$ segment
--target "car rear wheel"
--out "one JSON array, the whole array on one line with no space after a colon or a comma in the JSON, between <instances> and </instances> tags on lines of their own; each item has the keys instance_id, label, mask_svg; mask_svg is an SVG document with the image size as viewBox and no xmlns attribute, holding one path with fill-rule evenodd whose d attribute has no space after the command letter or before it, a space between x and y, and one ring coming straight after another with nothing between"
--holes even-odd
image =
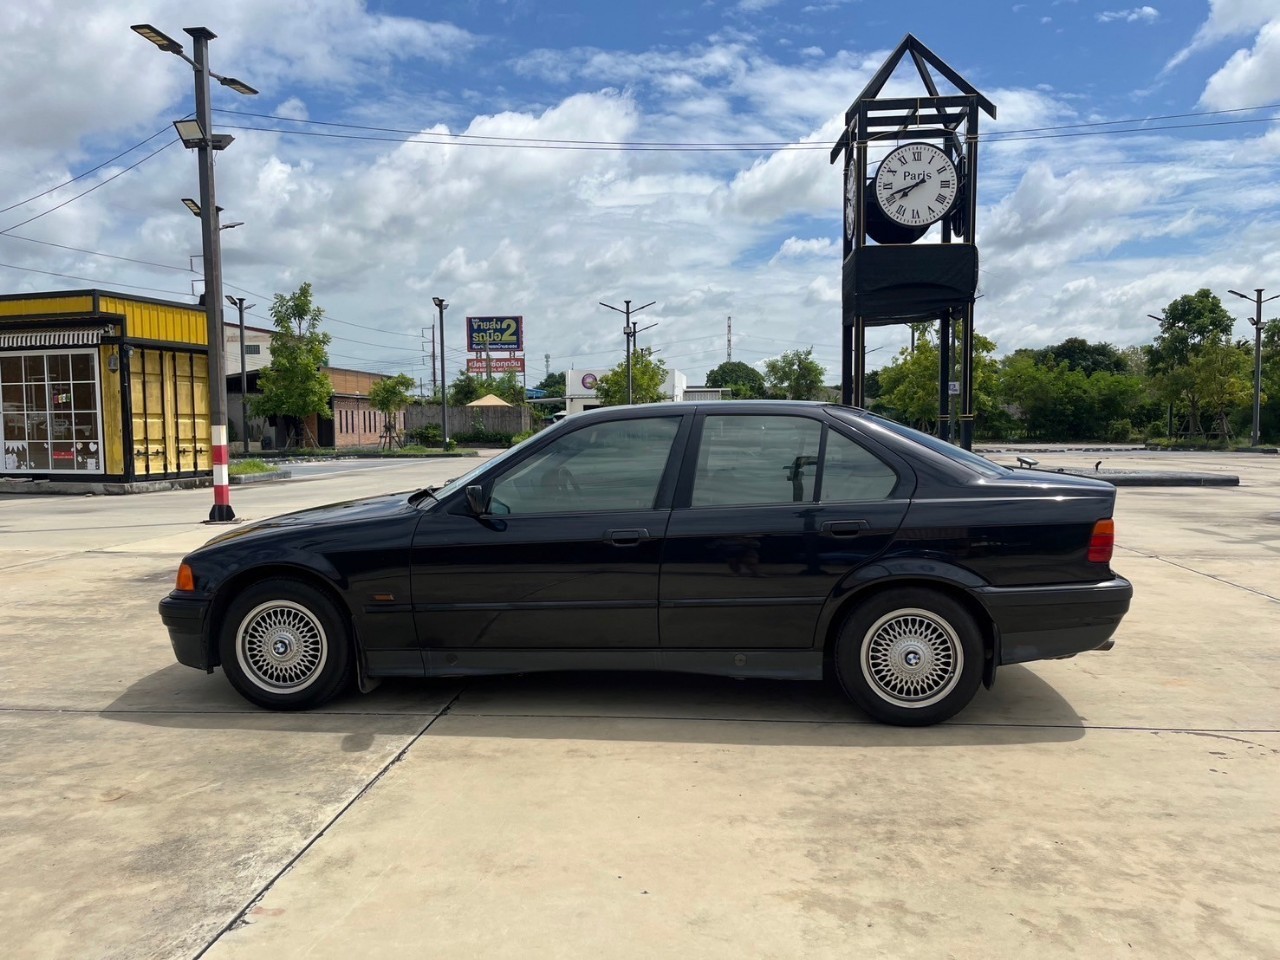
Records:
<instances>
[{"instance_id":1,"label":"car rear wheel","mask_svg":"<svg viewBox=\"0 0 1280 960\"><path fill-rule=\"evenodd\" d=\"M316 707L335 697L350 678L351 646L345 619L327 596L303 582L286 579L271 579L254 585L235 597L227 610L219 642L221 661L229 682L245 698L258 706L278 710L302 710Z\"/></svg>"},{"instance_id":2,"label":"car rear wheel","mask_svg":"<svg viewBox=\"0 0 1280 960\"><path fill-rule=\"evenodd\" d=\"M835 667L842 686L849 697L875 720L896 725L928 725L951 718L971 701L981 681L983 650L980 629L970 614L956 601L942 593L922 588L906 588L884 592L857 606L842 625L835 646Z\"/></svg>"}]
</instances>

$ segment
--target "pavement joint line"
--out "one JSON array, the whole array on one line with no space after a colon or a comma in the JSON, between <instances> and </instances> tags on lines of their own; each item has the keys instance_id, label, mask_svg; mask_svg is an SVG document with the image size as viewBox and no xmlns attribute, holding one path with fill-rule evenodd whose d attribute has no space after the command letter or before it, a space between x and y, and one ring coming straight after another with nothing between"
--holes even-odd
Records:
<instances>
[{"instance_id":1,"label":"pavement joint line","mask_svg":"<svg viewBox=\"0 0 1280 960\"><path fill-rule=\"evenodd\" d=\"M275 875L271 877L234 917L217 932L208 943L193 956L192 960L200 960L225 934L241 925L245 916L270 892L273 887L338 821L396 765L404 759L408 752L427 732L438 719L448 713L463 692L461 688L450 701L442 707L436 715L430 718L405 746L389 761L325 824L302 847Z\"/></svg>"},{"instance_id":2,"label":"pavement joint line","mask_svg":"<svg viewBox=\"0 0 1280 960\"><path fill-rule=\"evenodd\" d=\"M0 571L15 569L19 567L46 562L60 560L75 556L80 555L85 551L72 551L52 557L35 558L0 567Z\"/></svg>"},{"instance_id":3,"label":"pavement joint line","mask_svg":"<svg viewBox=\"0 0 1280 960\"><path fill-rule=\"evenodd\" d=\"M1165 557L1159 556L1153 556L1152 558L1168 564L1229 586L1237 588L1269 600L1273 602L1280 602L1280 598L1259 590L1233 582L1222 577L1207 573Z\"/></svg>"},{"instance_id":4,"label":"pavement joint line","mask_svg":"<svg viewBox=\"0 0 1280 960\"><path fill-rule=\"evenodd\" d=\"M431 714L430 720L401 753L405 752L438 720L447 715L458 718L525 719L668 721L716 723L777 724L881 727L870 720L839 720L776 718L711 717L671 715L549 714L456 712L452 709L465 691L460 691L437 713ZM1009 728L1028 729L1074 729L1123 732L1153 732L1222 735L1243 733L1254 734L1280 734L1280 728L1214 728L1089 724L1059 724L1004 722L962 721L942 723L939 727ZM39 713L85 715L252 716L277 716L269 712L245 710L198 711L178 710L96 710L88 708L0 707L0 714ZM407 718L426 715L430 712L402 713L375 711L329 711L311 710L303 716L343 717ZM400 759L399 754L383 772ZM379 772L369 786L383 775Z\"/></svg>"}]
</instances>

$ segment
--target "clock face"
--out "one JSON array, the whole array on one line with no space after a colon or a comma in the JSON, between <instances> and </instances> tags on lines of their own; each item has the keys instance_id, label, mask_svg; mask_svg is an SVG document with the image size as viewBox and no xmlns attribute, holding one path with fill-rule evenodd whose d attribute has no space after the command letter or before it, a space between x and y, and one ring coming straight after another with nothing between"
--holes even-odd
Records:
<instances>
[{"instance_id":1,"label":"clock face","mask_svg":"<svg viewBox=\"0 0 1280 960\"><path fill-rule=\"evenodd\" d=\"M897 223L908 226L926 226L944 217L956 202L959 186L956 168L944 151L930 143L912 142L896 148L881 163L873 180L876 200L887 217Z\"/></svg>"},{"instance_id":2,"label":"clock face","mask_svg":"<svg viewBox=\"0 0 1280 960\"><path fill-rule=\"evenodd\" d=\"M856 195L856 185L854 181L855 165L849 164L846 171L845 223L846 237L852 241L856 222L855 217L854 200Z\"/></svg>"}]
</instances>

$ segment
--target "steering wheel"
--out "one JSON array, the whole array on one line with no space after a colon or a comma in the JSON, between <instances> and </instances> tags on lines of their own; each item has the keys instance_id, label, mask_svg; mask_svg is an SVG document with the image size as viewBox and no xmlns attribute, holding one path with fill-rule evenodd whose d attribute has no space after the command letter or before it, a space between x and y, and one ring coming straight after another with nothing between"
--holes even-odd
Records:
<instances>
[{"instance_id":1,"label":"steering wheel","mask_svg":"<svg viewBox=\"0 0 1280 960\"><path fill-rule=\"evenodd\" d=\"M582 496L582 489L572 474L567 468L561 467L557 472L557 479L558 483L562 488L575 496Z\"/></svg>"}]
</instances>

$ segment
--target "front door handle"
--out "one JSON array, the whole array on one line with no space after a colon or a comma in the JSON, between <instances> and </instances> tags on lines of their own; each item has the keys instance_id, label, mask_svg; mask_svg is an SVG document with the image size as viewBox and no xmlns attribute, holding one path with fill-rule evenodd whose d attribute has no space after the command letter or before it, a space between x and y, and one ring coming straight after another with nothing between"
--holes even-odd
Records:
<instances>
[{"instance_id":1,"label":"front door handle","mask_svg":"<svg viewBox=\"0 0 1280 960\"><path fill-rule=\"evenodd\" d=\"M617 546L634 546L645 540L650 539L647 529L641 528L609 530L605 532L605 540Z\"/></svg>"},{"instance_id":2,"label":"front door handle","mask_svg":"<svg viewBox=\"0 0 1280 960\"><path fill-rule=\"evenodd\" d=\"M833 537L851 537L856 536L868 528L868 523L864 520L847 520L843 521L826 521L821 524L821 535Z\"/></svg>"}]
</instances>

